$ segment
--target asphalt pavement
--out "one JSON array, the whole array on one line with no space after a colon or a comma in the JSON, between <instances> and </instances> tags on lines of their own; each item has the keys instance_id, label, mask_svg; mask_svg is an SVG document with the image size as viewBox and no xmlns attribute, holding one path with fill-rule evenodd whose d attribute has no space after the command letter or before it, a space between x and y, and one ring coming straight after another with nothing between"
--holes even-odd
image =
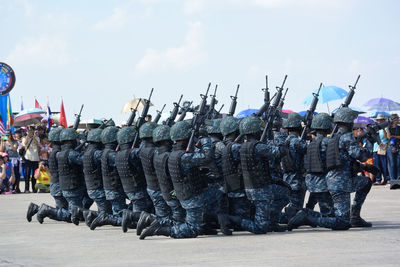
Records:
<instances>
[{"instance_id":1,"label":"asphalt pavement","mask_svg":"<svg viewBox=\"0 0 400 267\"><path fill-rule=\"evenodd\" d=\"M144 240L139 240L134 229L123 233L120 227L104 226L92 231L82 222L79 226L47 219L40 225L35 216L30 224L26 219L26 210L30 202L54 205L54 201L49 194L34 194L0 195L0 267L7 266L172 266L191 265L214 266L253 266L257 265L286 266L400 266L400 190L391 190L387 187L373 186L362 211L362 216L373 223L373 228L353 229L346 231L334 231L326 229L305 227L291 232L256 235L245 232L236 232L231 236L203 236L193 239L183 239L177 240L161 236L149 237Z\"/></svg>"}]
</instances>

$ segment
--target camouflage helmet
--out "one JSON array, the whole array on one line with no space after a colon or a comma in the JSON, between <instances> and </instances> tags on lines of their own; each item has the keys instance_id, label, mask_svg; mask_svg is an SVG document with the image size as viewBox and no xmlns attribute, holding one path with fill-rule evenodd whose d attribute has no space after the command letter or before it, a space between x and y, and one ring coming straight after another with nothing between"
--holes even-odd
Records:
<instances>
[{"instance_id":1,"label":"camouflage helmet","mask_svg":"<svg viewBox=\"0 0 400 267\"><path fill-rule=\"evenodd\" d=\"M63 129L61 128L55 128L51 129L51 130L48 135L48 141L53 142L60 142L60 134Z\"/></svg>"},{"instance_id":2,"label":"camouflage helmet","mask_svg":"<svg viewBox=\"0 0 400 267\"><path fill-rule=\"evenodd\" d=\"M170 132L171 128L169 126L165 125L161 125L157 127L153 130L153 141L154 143L167 140L171 140Z\"/></svg>"},{"instance_id":3,"label":"camouflage helmet","mask_svg":"<svg viewBox=\"0 0 400 267\"><path fill-rule=\"evenodd\" d=\"M101 136L101 142L104 144L113 143L117 141L117 136L118 128L114 126L109 126L102 131Z\"/></svg>"},{"instance_id":4,"label":"camouflage helmet","mask_svg":"<svg viewBox=\"0 0 400 267\"><path fill-rule=\"evenodd\" d=\"M119 130L117 134L117 141L119 145L130 143L134 141L135 136L137 133L136 129L137 128L133 127L126 126Z\"/></svg>"},{"instance_id":5,"label":"camouflage helmet","mask_svg":"<svg viewBox=\"0 0 400 267\"><path fill-rule=\"evenodd\" d=\"M357 112L356 112L351 109L347 107L343 107L341 108L335 112L334 117L334 121L335 123L339 122L346 123L353 123L354 121L358 116Z\"/></svg>"},{"instance_id":6,"label":"camouflage helmet","mask_svg":"<svg viewBox=\"0 0 400 267\"><path fill-rule=\"evenodd\" d=\"M145 138L152 138L153 136L153 131L157 126L158 125L154 122L147 122L141 126L139 130L139 137L140 139Z\"/></svg>"},{"instance_id":7,"label":"camouflage helmet","mask_svg":"<svg viewBox=\"0 0 400 267\"><path fill-rule=\"evenodd\" d=\"M255 133L262 131L262 120L257 117L253 116L248 116L241 120L239 127L240 134L243 135Z\"/></svg>"},{"instance_id":8,"label":"camouflage helmet","mask_svg":"<svg viewBox=\"0 0 400 267\"><path fill-rule=\"evenodd\" d=\"M313 117L311 125L311 128L314 129L326 130L331 128L333 121L332 117L329 114L325 113L321 113L317 114Z\"/></svg>"},{"instance_id":9,"label":"camouflage helmet","mask_svg":"<svg viewBox=\"0 0 400 267\"><path fill-rule=\"evenodd\" d=\"M102 129L98 128L94 129L93 129L89 131L87 137L87 141L90 142L100 143L101 141L101 137Z\"/></svg>"},{"instance_id":10,"label":"camouflage helmet","mask_svg":"<svg viewBox=\"0 0 400 267\"><path fill-rule=\"evenodd\" d=\"M64 130L63 128L60 134L60 141L72 141L77 139L78 135L78 134L75 129L71 128L65 128Z\"/></svg>"},{"instance_id":11,"label":"camouflage helmet","mask_svg":"<svg viewBox=\"0 0 400 267\"><path fill-rule=\"evenodd\" d=\"M178 121L172 126L170 132L171 140L176 141L182 140L189 139L189 138L191 134L192 127L191 126L188 122L184 121Z\"/></svg>"},{"instance_id":12,"label":"camouflage helmet","mask_svg":"<svg viewBox=\"0 0 400 267\"><path fill-rule=\"evenodd\" d=\"M214 119L212 120L212 124L211 126L207 126L207 133L210 134L219 134L221 133L220 128L221 120L223 119Z\"/></svg>"},{"instance_id":13,"label":"camouflage helmet","mask_svg":"<svg viewBox=\"0 0 400 267\"><path fill-rule=\"evenodd\" d=\"M289 114L287 119L283 121L283 128L299 128L303 126L301 124L302 120L302 116L295 112L293 112Z\"/></svg>"},{"instance_id":14,"label":"camouflage helmet","mask_svg":"<svg viewBox=\"0 0 400 267\"><path fill-rule=\"evenodd\" d=\"M228 116L221 120L220 127L220 132L224 135L222 136L226 136L239 130L239 125L240 121L239 119L232 116Z\"/></svg>"}]
</instances>

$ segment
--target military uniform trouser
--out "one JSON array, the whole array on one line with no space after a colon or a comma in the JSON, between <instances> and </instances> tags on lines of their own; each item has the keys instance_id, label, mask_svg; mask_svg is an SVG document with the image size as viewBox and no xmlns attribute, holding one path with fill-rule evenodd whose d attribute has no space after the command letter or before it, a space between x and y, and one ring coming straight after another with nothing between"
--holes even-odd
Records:
<instances>
[{"instance_id":1,"label":"military uniform trouser","mask_svg":"<svg viewBox=\"0 0 400 267\"><path fill-rule=\"evenodd\" d=\"M106 198L104 189L95 189L91 190L87 190L88 196L96 203L99 212L104 212L108 214L110 214L112 213L112 209L110 201L109 202Z\"/></svg>"},{"instance_id":2,"label":"military uniform trouser","mask_svg":"<svg viewBox=\"0 0 400 267\"><path fill-rule=\"evenodd\" d=\"M333 202L331 194L328 192L311 192L307 203L306 208L313 210L316 204L318 203L320 211L323 217L324 216L332 216L334 212L333 206Z\"/></svg>"},{"instance_id":3,"label":"military uniform trouser","mask_svg":"<svg viewBox=\"0 0 400 267\"><path fill-rule=\"evenodd\" d=\"M61 208L67 210L68 208L68 203L67 201L62 194L59 183L51 183L50 186L50 193L53 197L55 200L56 208L61 209Z\"/></svg>"},{"instance_id":4,"label":"military uniform trouser","mask_svg":"<svg viewBox=\"0 0 400 267\"><path fill-rule=\"evenodd\" d=\"M73 205L78 207L83 208L84 191L82 187L77 189L67 190L62 190L62 195L64 196L68 203L68 209L66 209L62 208L57 210L57 215L56 220L63 221L70 221L71 213L71 208Z\"/></svg>"},{"instance_id":5,"label":"military uniform trouser","mask_svg":"<svg viewBox=\"0 0 400 267\"><path fill-rule=\"evenodd\" d=\"M147 191L150 198L153 203L155 212L155 215L161 219L170 219L172 214L171 209L167 204L162 195L161 191L157 191L147 188Z\"/></svg>"},{"instance_id":6,"label":"military uniform trouser","mask_svg":"<svg viewBox=\"0 0 400 267\"><path fill-rule=\"evenodd\" d=\"M174 224L171 228L170 236L174 238L193 238L197 237L200 231L203 220L204 202L205 204L204 195L203 193L198 195L187 200L180 201L181 205L185 209L186 213L185 222L174 222Z\"/></svg>"},{"instance_id":7,"label":"military uniform trouser","mask_svg":"<svg viewBox=\"0 0 400 267\"><path fill-rule=\"evenodd\" d=\"M229 211L227 194L225 194L222 186L218 183L207 184L209 185L204 190L204 196L205 200L204 215L205 223L218 223L217 214L228 214Z\"/></svg>"},{"instance_id":8,"label":"military uniform trouser","mask_svg":"<svg viewBox=\"0 0 400 267\"><path fill-rule=\"evenodd\" d=\"M291 190L289 194L289 207L299 210L303 208L304 200L306 191L303 189L299 189L301 190Z\"/></svg>"},{"instance_id":9,"label":"military uniform trouser","mask_svg":"<svg viewBox=\"0 0 400 267\"><path fill-rule=\"evenodd\" d=\"M168 201L166 201L167 204L170 208L172 212L172 218L174 221L183 222L185 221L185 211L182 207L178 199L172 199Z\"/></svg>"},{"instance_id":10,"label":"military uniform trouser","mask_svg":"<svg viewBox=\"0 0 400 267\"><path fill-rule=\"evenodd\" d=\"M125 194L121 189L121 191L105 190L105 195L107 200L111 202L112 212L113 217L114 217L118 220L118 224L122 224L122 214L123 210L127 208Z\"/></svg>"},{"instance_id":11,"label":"military uniform trouser","mask_svg":"<svg viewBox=\"0 0 400 267\"><path fill-rule=\"evenodd\" d=\"M234 216L238 216L244 219L250 220L251 216L251 202L248 200L244 191L240 191L242 192L232 192L228 193L229 209L229 214Z\"/></svg>"},{"instance_id":12,"label":"military uniform trouser","mask_svg":"<svg viewBox=\"0 0 400 267\"><path fill-rule=\"evenodd\" d=\"M253 220L242 219L241 223L241 227L246 230L255 234L263 234L267 233L270 220L270 205L273 198L271 188L272 187L268 186L264 188L254 189L246 189L245 191L248 199L254 203L255 209L255 214Z\"/></svg>"},{"instance_id":13,"label":"military uniform trouser","mask_svg":"<svg viewBox=\"0 0 400 267\"><path fill-rule=\"evenodd\" d=\"M334 229L341 229L343 225L350 225L350 209L351 207L350 192L337 191L335 192L330 192L333 201L334 207L334 213L335 217L320 217L318 220L318 226ZM357 176L352 179L352 191L356 193L353 202L353 206L360 208L363 204L371 188L372 184L371 180L365 177L361 176Z\"/></svg>"},{"instance_id":14,"label":"military uniform trouser","mask_svg":"<svg viewBox=\"0 0 400 267\"><path fill-rule=\"evenodd\" d=\"M135 213L141 213L142 211L151 212L152 212L153 208L153 205L145 188L138 190L134 192L127 192L126 194L128 198L131 202L132 210Z\"/></svg>"},{"instance_id":15,"label":"military uniform trouser","mask_svg":"<svg viewBox=\"0 0 400 267\"><path fill-rule=\"evenodd\" d=\"M284 207L289 203L289 199L290 189L287 187L277 184L271 184L270 187L271 187L272 195L272 199L270 211L270 223L273 224L277 224L279 221L279 217L281 216L281 212Z\"/></svg>"}]
</instances>

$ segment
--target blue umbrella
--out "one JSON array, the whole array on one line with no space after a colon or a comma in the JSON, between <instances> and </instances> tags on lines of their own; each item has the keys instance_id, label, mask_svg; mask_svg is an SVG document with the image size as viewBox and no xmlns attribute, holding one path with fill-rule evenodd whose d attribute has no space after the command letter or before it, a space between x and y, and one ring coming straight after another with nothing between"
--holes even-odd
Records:
<instances>
[{"instance_id":1,"label":"blue umbrella","mask_svg":"<svg viewBox=\"0 0 400 267\"><path fill-rule=\"evenodd\" d=\"M354 123L363 124L372 124L375 122L371 119L363 116L358 116L354 121Z\"/></svg>"},{"instance_id":2,"label":"blue umbrella","mask_svg":"<svg viewBox=\"0 0 400 267\"><path fill-rule=\"evenodd\" d=\"M373 98L375 99L371 99L363 105L368 106L369 106L369 110L374 110L391 111L400 110L400 103L394 101L386 98Z\"/></svg>"},{"instance_id":3,"label":"blue umbrella","mask_svg":"<svg viewBox=\"0 0 400 267\"><path fill-rule=\"evenodd\" d=\"M247 110L243 110L239 112L236 116L236 118L237 118L241 119L246 117L249 116L253 115L253 114L258 112L258 109L245 109Z\"/></svg>"},{"instance_id":4,"label":"blue umbrella","mask_svg":"<svg viewBox=\"0 0 400 267\"><path fill-rule=\"evenodd\" d=\"M379 115L377 114L382 114L382 116L386 117L390 117L391 115L390 113L380 110L374 110L368 113L368 117L376 117Z\"/></svg>"},{"instance_id":5,"label":"blue umbrella","mask_svg":"<svg viewBox=\"0 0 400 267\"><path fill-rule=\"evenodd\" d=\"M14 117L16 118L23 115L30 114L43 114L47 112L43 110L38 108L32 108L30 109L25 109L23 110Z\"/></svg>"},{"instance_id":6,"label":"blue umbrella","mask_svg":"<svg viewBox=\"0 0 400 267\"><path fill-rule=\"evenodd\" d=\"M303 117L305 117L308 111L301 111L297 113ZM314 112L314 115L319 114L316 112Z\"/></svg>"},{"instance_id":7,"label":"blue umbrella","mask_svg":"<svg viewBox=\"0 0 400 267\"><path fill-rule=\"evenodd\" d=\"M325 86L321 88L319 95L319 103L323 104L332 101L344 98L348 95L347 91L341 88L334 86ZM307 96L303 103L303 104L307 105L311 104L314 97L313 93L317 93L319 89L317 89Z\"/></svg>"}]
</instances>

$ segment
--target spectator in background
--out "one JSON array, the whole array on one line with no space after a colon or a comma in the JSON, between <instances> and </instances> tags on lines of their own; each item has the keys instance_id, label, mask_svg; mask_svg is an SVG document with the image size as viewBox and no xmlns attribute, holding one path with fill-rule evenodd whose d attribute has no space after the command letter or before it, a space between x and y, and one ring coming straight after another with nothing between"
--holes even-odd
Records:
<instances>
[{"instance_id":1,"label":"spectator in background","mask_svg":"<svg viewBox=\"0 0 400 267\"><path fill-rule=\"evenodd\" d=\"M5 148L6 146L6 152L11 163L13 167L14 175L15 180L13 184L13 191L17 193L20 193L19 182L20 184L20 156L18 152L19 145L19 141L15 140L13 136L9 130L7 130L6 133L6 139L7 137Z\"/></svg>"},{"instance_id":2,"label":"spectator in background","mask_svg":"<svg viewBox=\"0 0 400 267\"><path fill-rule=\"evenodd\" d=\"M40 193L49 193L50 191L50 174L48 170L48 163L44 161L41 161L40 160L38 169L35 170L34 178L36 179L35 189Z\"/></svg>"},{"instance_id":3,"label":"spectator in background","mask_svg":"<svg viewBox=\"0 0 400 267\"><path fill-rule=\"evenodd\" d=\"M375 184L379 185L383 185L387 183L388 180L390 180L387 163L387 154L389 139L385 128L378 131L378 139L376 143L374 144L373 157L373 161L375 166L380 169L380 173L381 174L376 177L376 182ZM383 123L387 120L386 119L382 114L378 114L376 121L379 124Z\"/></svg>"},{"instance_id":4,"label":"spectator in background","mask_svg":"<svg viewBox=\"0 0 400 267\"><path fill-rule=\"evenodd\" d=\"M359 140L359 144L361 147L365 147L370 146L372 149L372 144L369 142L367 138L362 139L364 140ZM373 182L375 182L375 176L374 174L369 172L363 171L363 175L368 178ZM359 128L357 128L356 135L357 136L361 135L365 133L366 129L365 129L361 127ZM365 164L373 165L373 158L368 158L367 161L363 162Z\"/></svg>"},{"instance_id":5,"label":"spectator in background","mask_svg":"<svg viewBox=\"0 0 400 267\"><path fill-rule=\"evenodd\" d=\"M40 148L39 157L41 161L45 161L47 162L49 155L51 151L51 149L48 143L48 139L47 135L43 134L39 136L40 140Z\"/></svg>"},{"instance_id":6,"label":"spectator in background","mask_svg":"<svg viewBox=\"0 0 400 267\"><path fill-rule=\"evenodd\" d=\"M151 122L152 120L152 116L149 114L147 114L145 118L146 123L147 122Z\"/></svg>"},{"instance_id":7,"label":"spectator in background","mask_svg":"<svg viewBox=\"0 0 400 267\"><path fill-rule=\"evenodd\" d=\"M25 189L24 193L30 193L29 188L30 180L32 183L32 188L33 192L36 192L35 185L36 181L32 174L38 167L39 159L40 143L40 139L38 135L38 131L35 131L33 127L28 129L28 135L22 139L22 147L24 150L23 156L25 161L24 175L25 181Z\"/></svg>"},{"instance_id":8,"label":"spectator in background","mask_svg":"<svg viewBox=\"0 0 400 267\"><path fill-rule=\"evenodd\" d=\"M388 126L386 130L387 134L387 138L389 141L389 148L387 151L388 168L389 172L389 178L391 179L386 182L390 184L390 180L391 180L394 180L399 179L400 175L400 157L399 153L400 139L400 127L398 126L399 120L399 116L396 114L392 114L390 119L392 123Z\"/></svg>"},{"instance_id":9,"label":"spectator in background","mask_svg":"<svg viewBox=\"0 0 400 267\"><path fill-rule=\"evenodd\" d=\"M10 190L15 181L14 172L12 164L9 160L8 155L7 153L3 152L0 157L0 193L3 194L12 194L11 190Z\"/></svg>"}]
</instances>

